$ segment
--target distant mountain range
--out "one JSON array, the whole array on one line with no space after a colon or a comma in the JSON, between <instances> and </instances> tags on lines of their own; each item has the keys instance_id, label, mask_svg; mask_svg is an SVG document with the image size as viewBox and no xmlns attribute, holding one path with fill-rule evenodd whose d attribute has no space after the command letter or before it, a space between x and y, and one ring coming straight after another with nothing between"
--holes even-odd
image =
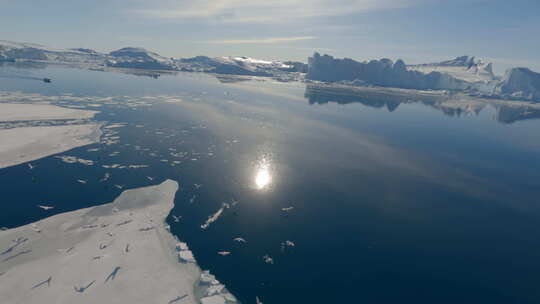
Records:
<instances>
[{"instance_id":1,"label":"distant mountain range","mask_svg":"<svg viewBox=\"0 0 540 304\"><path fill-rule=\"evenodd\" d=\"M198 56L191 58L168 58L142 48L128 47L106 53L101 53L94 50L81 48L67 49L52 48L32 43L22 43L0 40L0 61L33 61L55 63L84 65L91 67L134 69L145 70L201 72L219 74L272 77L285 81L295 80L318 81L358 86L375 86L425 90L443 90L464 92L473 95L496 98L536 101L540 101L540 74L525 68L510 68L502 78L493 74L493 64L468 56L461 56L454 59L435 63L408 65L402 60L393 61L389 59L384 59L361 62L346 58L340 59L316 53L308 59L308 64L291 61L263 60L246 57L214 57Z\"/></svg>"},{"instance_id":2,"label":"distant mountain range","mask_svg":"<svg viewBox=\"0 0 540 304\"><path fill-rule=\"evenodd\" d=\"M142 48L130 47L123 48L107 53L101 53L94 50L81 48L71 49L57 49L31 43L22 43L0 40L0 61L10 61L25 60L58 63L69 63L84 64L94 67L98 66L105 67L139 69L169 71L184 71L253 76L263 76L288 77L287 73L306 73L307 65L300 62L288 62L260 60L247 57L217 57L213 58L204 56L178 59L165 57Z\"/></svg>"}]
</instances>

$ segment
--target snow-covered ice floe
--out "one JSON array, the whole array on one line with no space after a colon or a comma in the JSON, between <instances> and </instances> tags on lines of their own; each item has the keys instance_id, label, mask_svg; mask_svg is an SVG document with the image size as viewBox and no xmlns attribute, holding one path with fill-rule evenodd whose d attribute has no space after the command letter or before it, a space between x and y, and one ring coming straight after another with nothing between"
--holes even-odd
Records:
<instances>
[{"instance_id":1,"label":"snow-covered ice floe","mask_svg":"<svg viewBox=\"0 0 540 304\"><path fill-rule=\"evenodd\" d=\"M82 125L52 126L42 127L26 127L0 130L0 168L12 166L38 159L54 154L66 151L78 147L98 142L101 135L100 124L84 124Z\"/></svg>"},{"instance_id":2,"label":"snow-covered ice floe","mask_svg":"<svg viewBox=\"0 0 540 304\"><path fill-rule=\"evenodd\" d=\"M77 147L99 142L102 133L100 129L101 125L97 123L84 123L82 124L73 124L49 126L25 126L13 128L0 129L0 168L3 168L23 163L54 154L66 151ZM75 120L91 118L98 112L93 111L79 110L44 104L28 104L0 103L0 121L14 122L19 121L52 120Z\"/></svg>"},{"instance_id":3,"label":"snow-covered ice floe","mask_svg":"<svg viewBox=\"0 0 540 304\"><path fill-rule=\"evenodd\" d=\"M86 119L93 118L97 111L82 110L56 106L55 105L41 104L31 104L9 103L0 103L0 121L19 121L42 120L54 120L77 119Z\"/></svg>"},{"instance_id":4,"label":"snow-covered ice floe","mask_svg":"<svg viewBox=\"0 0 540 304\"><path fill-rule=\"evenodd\" d=\"M159 185L124 191L113 203L56 215L32 224L0 232L0 303L79 303L169 303L180 300L182 304L209 303L236 303L236 299L208 272L201 272L193 259L188 263L179 263L178 252L190 252L186 243L180 243L166 228L165 219L173 207L175 194L179 187L175 181L168 180ZM218 302L209 302L209 296L220 298Z\"/></svg>"}]
</instances>

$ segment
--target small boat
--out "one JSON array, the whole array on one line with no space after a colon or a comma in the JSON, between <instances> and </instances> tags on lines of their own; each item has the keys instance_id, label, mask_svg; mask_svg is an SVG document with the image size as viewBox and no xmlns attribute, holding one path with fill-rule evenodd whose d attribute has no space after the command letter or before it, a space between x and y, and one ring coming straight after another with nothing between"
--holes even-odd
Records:
<instances>
[{"instance_id":1,"label":"small boat","mask_svg":"<svg viewBox=\"0 0 540 304\"><path fill-rule=\"evenodd\" d=\"M51 83L51 79L49 78L43 78L43 81L46 83Z\"/></svg>"}]
</instances>

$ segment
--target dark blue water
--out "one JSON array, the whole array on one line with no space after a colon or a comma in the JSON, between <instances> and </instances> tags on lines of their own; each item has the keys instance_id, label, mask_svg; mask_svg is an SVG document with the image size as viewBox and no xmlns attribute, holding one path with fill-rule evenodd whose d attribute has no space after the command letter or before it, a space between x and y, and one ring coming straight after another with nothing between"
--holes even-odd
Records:
<instances>
[{"instance_id":1,"label":"dark blue water","mask_svg":"<svg viewBox=\"0 0 540 304\"><path fill-rule=\"evenodd\" d=\"M155 184L169 178L181 183L172 214L183 218L177 224L170 215L171 231L189 244L202 268L211 270L243 303L253 303L256 295L266 303L539 303L538 274L540 270L540 153L540 121L535 108L495 105L471 111L445 106L437 97L405 96L343 92L307 87L300 83L276 83L270 80L237 81L199 74L162 75L158 78L56 67L35 68L6 65L0 68L1 75L18 77L0 77L0 91L17 91L54 96L66 94L93 97L83 102L61 97L59 102L101 111L95 119L107 123L126 123L126 127L106 130L118 132L119 142L111 145L96 144L61 153L95 161L93 166L64 163L53 156L32 162L36 169L30 170L25 164L0 170L0 226L16 227L54 214L110 202L121 192L115 185L131 188ZM147 169L104 169L103 164L145 164ZM205 230L201 225L226 202L222 216ZM115 97L96 109L97 97ZM35 207L39 204L50 204L57 207L47 212ZM47 77L54 80L50 85L28 77ZM273 258L274 265L263 262L265 254ZM135 102L144 101L152 105L134 107ZM232 240L236 237L247 239L245 245ZM233 252L227 257L216 254L222 250ZM99 182L105 173L111 174L109 181ZM281 245L287 240L294 242L295 247ZM77 179L89 180L86 184L77 183ZM294 206L289 213L281 209Z\"/></svg>"}]
</instances>

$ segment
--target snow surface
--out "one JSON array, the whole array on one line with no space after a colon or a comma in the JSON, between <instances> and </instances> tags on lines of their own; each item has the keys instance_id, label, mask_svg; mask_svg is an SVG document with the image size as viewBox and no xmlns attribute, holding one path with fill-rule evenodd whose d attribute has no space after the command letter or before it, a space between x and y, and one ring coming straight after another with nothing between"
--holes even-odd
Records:
<instances>
[{"instance_id":1,"label":"snow surface","mask_svg":"<svg viewBox=\"0 0 540 304\"><path fill-rule=\"evenodd\" d=\"M51 126L41 127L25 127L0 130L0 168L8 167L20 164L72 149L78 147L98 142L101 135L100 124L83 124L81 125Z\"/></svg>"},{"instance_id":2,"label":"snow surface","mask_svg":"<svg viewBox=\"0 0 540 304\"><path fill-rule=\"evenodd\" d=\"M0 232L0 299L0 303L53 303L57 304L86 303L171 303L196 304L200 297L202 303L236 303L236 299L208 271L202 272L194 262L180 263L176 250L188 251L187 245L176 246L177 240L168 230L164 221L174 204L174 196L179 187L177 182L168 180L159 185L124 191L113 203L52 216L32 224ZM213 294L210 299L205 294Z\"/></svg>"},{"instance_id":3,"label":"snow surface","mask_svg":"<svg viewBox=\"0 0 540 304\"><path fill-rule=\"evenodd\" d=\"M28 126L12 128L0 129L0 168L3 168L23 163L54 154L66 151L77 147L99 142L101 135L100 124L94 123L86 123L82 124L73 124L54 126ZM18 121L51 120L55 119L70 120L75 120L91 118L98 112L73 109L44 104L26 104L0 103L0 121L13 122ZM9 95L3 95L1 99L9 98Z\"/></svg>"},{"instance_id":4,"label":"snow surface","mask_svg":"<svg viewBox=\"0 0 540 304\"><path fill-rule=\"evenodd\" d=\"M44 104L22 104L0 103L0 121L17 121L40 120L49 120L56 119L54 120L77 119L86 119L93 118L97 111L93 111L74 109Z\"/></svg>"}]
</instances>

